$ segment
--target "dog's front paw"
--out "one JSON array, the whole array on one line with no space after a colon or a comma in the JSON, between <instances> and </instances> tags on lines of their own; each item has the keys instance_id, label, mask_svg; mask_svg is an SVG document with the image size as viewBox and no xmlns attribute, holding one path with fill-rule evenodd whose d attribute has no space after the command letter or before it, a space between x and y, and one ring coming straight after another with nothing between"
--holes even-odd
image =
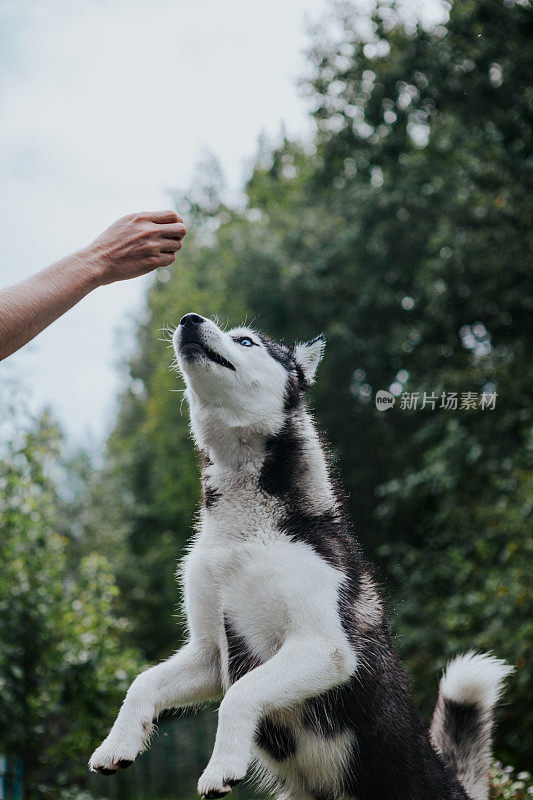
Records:
<instances>
[{"instance_id":1,"label":"dog's front paw","mask_svg":"<svg viewBox=\"0 0 533 800\"><path fill-rule=\"evenodd\" d=\"M208 800L222 797L231 792L232 788L240 782L245 776L247 768L247 764L244 760L224 759L211 759L199 780L197 790L200 795Z\"/></svg>"},{"instance_id":2,"label":"dog's front paw","mask_svg":"<svg viewBox=\"0 0 533 800\"><path fill-rule=\"evenodd\" d=\"M89 766L90 770L106 775L114 774L119 769L123 769L131 765L137 756L144 748L145 738L143 735L135 736L130 735L120 737L115 734L110 734L94 752L89 761Z\"/></svg>"}]
</instances>

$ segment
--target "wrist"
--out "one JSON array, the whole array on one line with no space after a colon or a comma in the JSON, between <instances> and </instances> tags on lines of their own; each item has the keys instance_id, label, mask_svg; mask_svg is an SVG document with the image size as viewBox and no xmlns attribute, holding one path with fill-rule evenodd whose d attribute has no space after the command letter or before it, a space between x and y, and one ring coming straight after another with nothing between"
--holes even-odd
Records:
<instances>
[{"instance_id":1,"label":"wrist","mask_svg":"<svg viewBox=\"0 0 533 800\"><path fill-rule=\"evenodd\" d=\"M88 291L91 291L96 288L109 282L107 278L108 268L108 264L106 259L102 253L91 246L89 246L80 250L73 254L72 259L77 263L80 275Z\"/></svg>"}]
</instances>

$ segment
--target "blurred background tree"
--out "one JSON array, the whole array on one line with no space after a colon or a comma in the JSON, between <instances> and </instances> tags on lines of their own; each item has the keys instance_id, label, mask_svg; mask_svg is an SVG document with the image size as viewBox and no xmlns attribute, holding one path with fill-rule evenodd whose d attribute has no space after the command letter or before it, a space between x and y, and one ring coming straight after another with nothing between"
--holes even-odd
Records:
<instances>
[{"instance_id":1,"label":"blurred background tree","mask_svg":"<svg viewBox=\"0 0 533 800\"><path fill-rule=\"evenodd\" d=\"M121 593L112 602L116 612L131 622L109 637L152 661L169 655L182 636L174 569L191 531L199 498L199 469L188 431L187 408L181 401L182 380L170 370L169 330L184 312L194 310L233 324L243 320L289 342L325 332L329 346L309 401L334 448L335 467L349 492L350 511L367 554L375 563L390 603L397 645L414 680L417 697L428 718L435 700L439 670L451 655L470 648L491 649L517 666L499 716L497 754L520 767L527 767L533 747L532 588L531 391L533 372L530 354L532 297L531 271L533 64L531 4L509 0L466 0L451 7L448 23L429 30L406 24L392 3L379 3L370 21L350 3L338 3L330 31L323 29L309 55L312 69L305 83L317 128L312 141L261 145L241 206L231 208L220 200L220 178L211 164L203 181L178 205L193 230L173 270L160 270L149 293L115 427L107 443L104 464L96 472L82 455L70 468L70 497L46 502L61 510L57 528L67 539L64 567L77 577L77 562L97 568L94 551L105 557ZM435 408L376 410L373 397L378 389L435 396ZM442 392L498 393L494 410L443 409ZM127 773L101 792L115 796L164 797L164 789L137 791ZM201 715L186 728L202 749L209 724ZM105 680L110 671L97 666L90 680ZM508 786L497 797L523 795ZM94 578L93 586L108 585L105 578Z\"/></svg>"},{"instance_id":2,"label":"blurred background tree","mask_svg":"<svg viewBox=\"0 0 533 800\"><path fill-rule=\"evenodd\" d=\"M27 433L16 436L9 445L0 464L0 488L2 496L0 511L0 716L3 721L0 734L0 752L7 760L7 775L4 779L4 791L14 782L14 772L23 775L24 797L56 797L59 787L85 783L87 755L94 741L111 722L113 712L140 666L138 655L122 646L121 638L127 622L115 614L117 588L111 566L104 556L93 553L82 558L74 571L69 568L69 541L57 532L62 501L59 491L60 476L64 474L60 453L60 432L45 413L29 427L26 419ZM13 422L23 424L18 416Z\"/></svg>"}]
</instances>

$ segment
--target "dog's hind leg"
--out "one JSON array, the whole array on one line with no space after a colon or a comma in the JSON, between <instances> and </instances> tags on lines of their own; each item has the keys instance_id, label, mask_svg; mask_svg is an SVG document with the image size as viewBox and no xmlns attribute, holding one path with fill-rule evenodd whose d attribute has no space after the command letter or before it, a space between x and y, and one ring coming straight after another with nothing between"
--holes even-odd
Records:
<instances>
[{"instance_id":1,"label":"dog's hind leg","mask_svg":"<svg viewBox=\"0 0 533 800\"><path fill-rule=\"evenodd\" d=\"M141 673L133 682L128 691L117 718L108 736L93 754L89 762L90 769L105 774L113 774L117 769L129 766L136 757L147 745L153 726L153 721L164 709L197 704L221 695L219 656L217 651L209 651L191 641L168 660Z\"/></svg>"}]
</instances>

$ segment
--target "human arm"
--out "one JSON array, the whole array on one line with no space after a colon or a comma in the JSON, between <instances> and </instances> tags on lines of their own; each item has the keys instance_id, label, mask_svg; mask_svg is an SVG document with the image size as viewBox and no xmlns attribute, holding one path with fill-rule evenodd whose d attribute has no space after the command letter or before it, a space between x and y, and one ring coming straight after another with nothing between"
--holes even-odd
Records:
<instances>
[{"instance_id":1,"label":"human arm","mask_svg":"<svg viewBox=\"0 0 533 800\"><path fill-rule=\"evenodd\" d=\"M0 290L0 361L24 345L98 286L143 275L159 267L172 264L186 231L182 218L172 211L129 214L114 223L87 247L55 263L38 273L10 287Z\"/></svg>"}]
</instances>

